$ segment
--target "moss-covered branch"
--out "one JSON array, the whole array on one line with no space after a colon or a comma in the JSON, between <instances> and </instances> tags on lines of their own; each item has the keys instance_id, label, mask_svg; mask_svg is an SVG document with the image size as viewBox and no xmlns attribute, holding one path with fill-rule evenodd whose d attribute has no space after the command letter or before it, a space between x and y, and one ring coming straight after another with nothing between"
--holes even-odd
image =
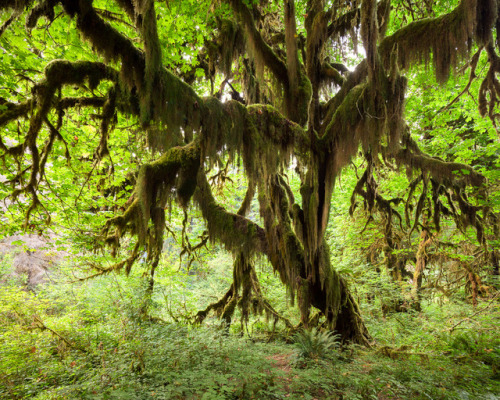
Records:
<instances>
[{"instance_id":1,"label":"moss-covered branch","mask_svg":"<svg viewBox=\"0 0 500 400\"><path fill-rule=\"evenodd\" d=\"M216 203L211 193L211 189L200 166L201 160L213 160L221 151L236 152L241 155L246 172L250 182L256 182L274 173L288 162L294 150L305 152L308 147L307 137L301 127L286 119L276 110L269 106L258 105L246 107L235 101L223 103L214 98L200 99L199 110L201 122L201 132L193 142L188 145L171 148L158 159L141 167L133 197L133 201L122 217L114 218L108 222L108 229L114 225L116 229L109 244L116 246L116 241L127 232L138 234L143 244L149 244L152 239L147 232L154 232L154 243L161 237L160 228L167 200L172 193L176 193L178 202L183 206L187 205L194 193L194 198L207 222L210 240L219 241L232 250L237 249L246 253L267 253L266 235L259 226L243 217L244 212L253 196L252 183L242 208L237 214L229 213Z\"/></svg>"},{"instance_id":2,"label":"moss-covered branch","mask_svg":"<svg viewBox=\"0 0 500 400\"><path fill-rule=\"evenodd\" d=\"M458 6L451 12L436 18L429 18L413 22L402 28L386 38L380 43L379 50L386 66L389 65L391 51L397 46L399 63L403 69L416 62L428 62L432 57L437 79L441 81L447 80L451 67L455 66L460 57L466 55L474 38L478 43L483 44L488 41L493 24L496 20L497 10L496 2L491 0L462 0Z\"/></svg>"},{"instance_id":3,"label":"moss-covered branch","mask_svg":"<svg viewBox=\"0 0 500 400\"><path fill-rule=\"evenodd\" d=\"M57 90L66 85L82 85L87 83L91 90L96 87L103 80L116 80L116 74L114 70L101 63L88 62L84 61L74 63L63 60L54 60L45 67L45 79L33 88L35 99L20 105L9 104L6 111L0 116L6 123L15 116L20 117L28 112L28 107L36 107L30 118L28 130L21 145L11 148L7 148L4 143L0 141L0 146L3 151L2 157L9 156L20 157L28 150L31 158L30 176L26 184L13 190L11 195L15 199L22 194L27 194L33 200L26 213L26 224L33 210L40 205L37 193L39 183L43 178L45 165L52 148L53 140L61 138L56 129L49 124L50 135L46 146L41 153L37 143L42 125L47 119L47 115L57 102L53 101Z\"/></svg>"},{"instance_id":4,"label":"moss-covered branch","mask_svg":"<svg viewBox=\"0 0 500 400\"><path fill-rule=\"evenodd\" d=\"M287 65L288 78L290 91L296 93L299 87L300 67L298 53L297 36L295 10L295 4L294 0L284 0L284 13L285 35L286 53L287 57L286 61Z\"/></svg>"},{"instance_id":5,"label":"moss-covered branch","mask_svg":"<svg viewBox=\"0 0 500 400\"><path fill-rule=\"evenodd\" d=\"M305 65L306 75L310 83L312 92L308 110L308 125L310 137L313 141L315 135L314 132L320 130L321 120L319 101L319 90L322 83L321 79L322 75L323 51L327 38L328 23L334 10L324 11L324 1L309 1L307 7L307 15L305 21L305 26L307 34L305 49L306 54Z\"/></svg>"},{"instance_id":6,"label":"moss-covered branch","mask_svg":"<svg viewBox=\"0 0 500 400\"><path fill-rule=\"evenodd\" d=\"M256 27L252 14L245 3L241 0L228 0L234 11L239 17L244 27L254 56L258 59L258 63L267 66L274 76L286 86L288 86L288 77L287 68L284 62L276 55L272 49L264 40Z\"/></svg>"},{"instance_id":7,"label":"moss-covered branch","mask_svg":"<svg viewBox=\"0 0 500 400\"><path fill-rule=\"evenodd\" d=\"M15 9L12 13L10 17L6 20L4 22L0 27L0 36L1 38L4 33L13 22L17 20L17 18L21 15L22 11L23 10Z\"/></svg>"},{"instance_id":8,"label":"moss-covered branch","mask_svg":"<svg viewBox=\"0 0 500 400\"><path fill-rule=\"evenodd\" d=\"M198 143L194 142L183 147L175 147L171 149L158 159L151 163L143 165L140 170L138 175L135 193L139 202L141 213L141 225L138 233L142 242L146 237L147 229L150 218L153 218L153 225L159 229L160 228L154 219L155 214L155 209L164 209L172 190L175 189L179 203L185 207L196 189L196 177L200 164L200 148ZM162 224L161 229L165 229Z\"/></svg>"},{"instance_id":9,"label":"moss-covered branch","mask_svg":"<svg viewBox=\"0 0 500 400\"><path fill-rule=\"evenodd\" d=\"M218 204L212 194L210 186L203 171L200 170L197 179L197 188L194 194L194 200L199 207L207 224L209 236L212 241L219 241L230 251L239 251L247 255L257 254L258 253L267 254L268 252L266 237L266 233L259 225L240 215L231 213Z\"/></svg>"},{"instance_id":10,"label":"moss-covered branch","mask_svg":"<svg viewBox=\"0 0 500 400\"><path fill-rule=\"evenodd\" d=\"M15 10L22 10L28 6L31 2L30 0L2 0L0 3L0 10L10 10L8 9Z\"/></svg>"},{"instance_id":11,"label":"moss-covered branch","mask_svg":"<svg viewBox=\"0 0 500 400\"><path fill-rule=\"evenodd\" d=\"M355 69L355 70L347 75L347 78L337 93L326 103L322 105L320 111L324 121L326 122L331 121L334 114L354 87L364 82L367 75L367 64L364 59ZM325 123L319 131L320 137L323 136L328 127L328 123Z\"/></svg>"},{"instance_id":12,"label":"moss-covered branch","mask_svg":"<svg viewBox=\"0 0 500 400\"><path fill-rule=\"evenodd\" d=\"M26 118L35 105L35 99L30 99L20 103L15 103L4 101L0 98L0 105L5 108L0 114L0 127L11 121L17 120L21 118ZM55 108L65 109L77 107L95 107L99 108L103 106L106 99L106 97L96 96L94 97L66 97L59 100Z\"/></svg>"},{"instance_id":13,"label":"moss-covered branch","mask_svg":"<svg viewBox=\"0 0 500 400\"><path fill-rule=\"evenodd\" d=\"M130 91L136 91L142 95L147 92L147 82L145 81L146 61L146 56L140 49L135 46L131 40L114 28L100 17L92 5L92 2L84 1L60 0L59 2L63 5L65 12L71 17L76 17L77 27L82 34L84 39L88 40L91 44L94 50L101 54L107 61L121 61L121 66L120 77L121 81L127 85ZM144 108L143 113L150 115L146 112L151 109L150 103L143 103ZM156 60L152 63L156 65Z\"/></svg>"},{"instance_id":14,"label":"moss-covered branch","mask_svg":"<svg viewBox=\"0 0 500 400\"><path fill-rule=\"evenodd\" d=\"M210 304L203 310L198 311L195 317L194 322L200 324L205 320L209 313L213 311L216 315L220 317L224 311L224 310L232 298L235 297L234 284L233 283L225 294L225 295L215 302Z\"/></svg>"},{"instance_id":15,"label":"moss-covered branch","mask_svg":"<svg viewBox=\"0 0 500 400\"><path fill-rule=\"evenodd\" d=\"M140 30L144 45L145 62L144 79L144 88L140 91L141 109L141 118L144 123L148 123L152 117L157 120L163 109L163 91L161 87L163 83L161 79L162 73L161 48L157 30L155 6L154 5L154 0L138 0L134 2L136 24Z\"/></svg>"},{"instance_id":16,"label":"moss-covered branch","mask_svg":"<svg viewBox=\"0 0 500 400\"><path fill-rule=\"evenodd\" d=\"M165 228L165 207L171 196L175 194L179 203L185 207L191 198L196 188L197 182L196 178L200 165L201 152L199 143L194 142L185 146L172 148L155 161L142 165L139 172L136 185L128 206L122 215L117 216L108 220L102 233L105 238L105 242L115 250L119 247L120 241L127 232L139 237L139 245L147 247L149 259L157 258L163 245L163 236ZM113 228L113 233L109 233Z\"/></svg>"},{"instance_id":17,"label":"moss-covered branch","mask_svg":"<svg viewBox=\"0 0 500 400\"><path fill-rule=\"evenodd\" d=\"M26 18L26 27L29 29L33 29L36 25L39 18L44 17L50 21L54 21L55 15L54 8L58 2L57 0L44 0L39 2L30 10Z\"/></svg>"},{"instance_id":18,"label":"moss-covered branch","mask_svg":"<svg viewBox=\"0 0 500 400\"><path fill-rule=\"evenodd\" d=\"M378 32L377 9L377 5L376 0L362 0L361 11L361 35L365 51L369 74L369 78L372 80L377 78L377 71L380 67L379 55L377 50Z\"/></svg>"},{"instance_id":19,"label":"moss-covered branch","mask_svg":"<svg viewBox=\"0 0 500 400\"><path fill-rule=\"evenodd\" d=\"M8 102L0 98L0 107L1 105L3 110L0 114L0 127L11 121L17 120L22 117L26 117L32 108L34 104L34 100L31 99L19 104Z\"/></svg>"},{"instance_id":20,"label":"moss-covered branch","mask_svg":"<svg viewBox=\"0 0 500 400\"><path fill-rule=\"evenodd\" d=\"M305 125L308 119L308 106L312 91L310 81L305 75L302 67L299 61L298 48L298 38L296 26L295 4L293 0L286 0L284 3L285 42L288 79L288 85L285 91L285 99L286 113L287 117L301 125Z\"/></svg>"},{"instance_id":21,"label":"moss-covered branch","mask_svg":"<svg viewBox=\"0 0 500 400\"><path fill-rule=\"evenodd\" d=\"M345 79L339 71L331 65L325 62L322 67L322 80L326 81L327 80L333 81L336 85L341 86L345 83Z\"/></svg>"},{"instance_id":22,"label":"moss-covered branch","mask_svg":"<svg viewBox=\"0 0 500 400\"><path fill-rule=\"evenodd\" d=\"M483 186L486 182L485 177L477 172L471 167L465 164L452 162L446 162L438 158L428 156L421 151L415 141L406 133L403 138L403 146L395 155L395 159L399 164L407 167L411 170L421 170L422 172L429 173L432 178L438 182L450 187L458 187L463 188L466 186L471 186L479 188Z\"/></svg>"}]
</instances>

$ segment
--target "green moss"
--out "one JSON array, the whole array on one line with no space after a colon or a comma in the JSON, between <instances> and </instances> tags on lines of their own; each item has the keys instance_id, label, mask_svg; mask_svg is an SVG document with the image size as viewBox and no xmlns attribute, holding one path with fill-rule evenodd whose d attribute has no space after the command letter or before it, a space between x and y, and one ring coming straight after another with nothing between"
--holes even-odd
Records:
<instances>
[{"instance_id":1,"label":"green moss","mask_svg":"<svg viewBox=\"0 0 500 400\"><path fill-rule=\"evenodd\" d=\"M211 241L219 241L230 251L238 251L247 256L254 254L263 250L262 247L263 243L262 240L264 233L258 225L240 215L228 212L216 202L211 192L211 189L203 173L198 173L198 185L195 193L194 198L207 222L208 233Z\"/></svg>"},{"instance_id":2,"label":"green moss","mask_svg":"<svg viewBox=\"0 0 500 400\"><path fill-rule=\"evenodd\" d=\"M138 233L142 243L146 240L147 227L153 210L157 208L164 209L170 196L172 187L176 187L179 202L182 206L186 206L193 194L196 187L196 178L200 164L200 148L198 143L194 142L189 145L182 147L176 147L171 149L157 160L151 163L143 165L140 170L138 176L135 191L141 215ZM157 221L152 220L154 227L163 226L161 219Z\"/></svg>"},{"instance_id":3,"label":"green moss","mask_svg":"<svg viewBox=\"0 0 500 400\"><path fill-rule=\"evenodd\" d=\"M384 39L379 46L379 50L384 59L386 66L388 66L391 51L397 44L399 55L399 65L403 68L408 68L413 62L428 62L432 58L436 73L436 78L442 82L447 80L450 72L450 67L454 67L459 59L467 54L478 22L472 10L476 10L478 1L474 0L463 0L452 12L436 18L430 18L416 21L399 30L394 34Z\"/></svg>"}]
</instances>

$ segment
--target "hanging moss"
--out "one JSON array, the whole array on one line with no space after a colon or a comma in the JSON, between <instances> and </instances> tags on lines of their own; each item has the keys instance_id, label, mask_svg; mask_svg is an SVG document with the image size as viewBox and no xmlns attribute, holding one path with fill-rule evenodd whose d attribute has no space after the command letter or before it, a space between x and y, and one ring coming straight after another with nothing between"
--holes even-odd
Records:
<instances>
[{"instance_id":1,"label":"hanging moss","mask_svg":"<svg viewBox=\"0 0 500 400\"><path fill-rule=\"evenodd\" d=\"M408 146L396 154L396 160L402 165L408 166L409 171L420 170L424 172L428 172L434 179L448 186L453 186L457 185L461 187L468 186L472 186L481 187L485 182L485 178L471 167L462 163L445 162L437 158L427 156L422 153L413 153Z\"/></svg>"},{"instance_id":2,"label":"hanging moss","mask_svg":"<svg viewBox=\"0 0 500 400\"><path fill-rule=\"evenodd\" d=\"M254 61L249 59L245 57L242 61L244 67L243 69L242 84L244 92L244 97L246 100L247 104L259 104L268 103L264 99L264 94L261 88L261 84L257 78L256 73L255 65Z\"/></svg>"},{"instance_id":3,"label":"hanging moss","mask_svg":"<svg viewBox=\"0 0 500 400\"><path fill-rule=\"evenodd\" d=\"M110 132L112 129L114 124L116 109L116 103L117 93L116 88L113 88L109 91L106 102L103 104L103 108L101 117L102 119L101 124L100 141L98 146L94 154L96 161L100 161L105 157L109 155L108 141Z\"/></svg>"},{"instance_id":4,"label":"hanging moss","mask_svg":"<svg viewBox=\"0 0 500 400\"><path fill-rule=\"evenodd\" d=\"M362 97L366 92L366 84L361 84L352 89L332 117L325 131L324 140L329 147L332 155L331 168L333 174L336 175L345 164L350 161L351 157L357 152L361 138L361 125L365 116L363 105Z\"/></svg>"},{"instance_id":5,"label":"hanging moss","mask_svg":"<svg viewBox=\"0 0 500 400\"><path fill-rule=\"evenodd\" d=\"M227 76L231 76L232 63L239 55L243 53L244 45L243 35L240 26L233 21L228 19L224 19L220 21L220 32L217 40L219 47L219 52L220 56L219 60L218 67L223 74Z\"/></svg>"},{"instance_id":6,"label":"hanging moss","mask_svg":"<svg viewBox=\"0 0 500 400\"><path fill-rule=\"evenodd\" d=\"M187 146L172 148L156 161L142 166L139 172L133 196L134 200L127 208L123 215L111 219L107 222L104 235L114 226L116 232L109 238L115 249L119 244L119 239L128 231L138 236L140 245L146 245L148 254L148 260L153 261L158 258L163 247L163 238L165 223L165 208L173 193L177 193L177 198L181 206L186 207L196 188L196 178L200 164L200 145L194 142Z\"/></svg>"},{"instance_id":7,"label":"hanging moss","mask_svg":"<svg viewBox=\"0 0 500 400\"><path fill-rule=\"evenodd\" d=\"M198 130L202 122L202 100L196 94L192 87L183 82L167 71L165 71L162 78L163 79L162 86L169 89L164 90L163 104L160 110L160 119L165 123L170 134L178 134L181 128L185 129Z\"/></svg>"},{"instance_id":8,"label":"hanging moss","mask_svg":"<svg viewBox=\"0 0 500 400\"><path fill-rule=\"evenodd\" d=\"M333 18L334 18L328 26L327 35L330 39L334 41L338 39L338 37L343 37L347 35L353 28L358 28L360 21L360 15L359 4L358 2L355 7L349 11L345 13L338 18L334 12Z\"/></svg>"},{"instance_id":9,"label":"hanging moss","mask_svg":"<svg viewBox=\"0 0 500 400\"><path fill-rule=\"evenodd\" d=\"M478 43L483 45L487 44L492 36L492 29L494 25L497 20L498 14L498 8L497 1L493 0L477 0L476 18L475 27L475 36Z\"/></svg>"},{"instance_id":10,"label":"hanging moss","mask_svg":"<svg viewBox=\"0 0 500 400\"><path fill-rule=\"evenodd\" d=\"M223 297L216 302L209 305L204 310L200 310L195 317L195 323L202 323L211 311L215 312L217 316L220 316L228 303L234 296L235 292L234 289L234 285L232 284L229 289Z\"/></svg>"},{"instance_id":11,"label":"hanging moss","mask_svg":"<svg viewBox=\"0 0 500 400\"><path fill-rule=\"evenodd\" d=\"M309 320L311 304L311 299L312 295L310 286L310 282L306 279L299 277L297 279L297 301L301 316L301 322L307 330L309 324Z\"/></svg>"},{"instance_id":12,"label":"hanging moss","mask_svg":"<svg viewBox=\"0 0 500 400\"><path fill-rule=\"evenodd\" d=\"M245 133L245 139L243 143L243 154L245 167L248 173L264 179L274 173L281 167L287 165L291 158L292 153L294 149L303 147L307 140L303 129L298 125L286 119L274 108L271 106L256 105L247 107L248 112L247 121L247 129Z\"/></svg>"},{"instance_id":13,"label":"hanging moss","mask_svg":"<svg viewBox=\"0 0 500 400\"><path fill-rule=\"evenodd\" d=\"M201 323L208 315L212 311L221 319L225 327L229 329L236 306L240 308L242 325L247 323L250 312L259 315L266 314L266 318L274 318L274 326L279 321L283 321L285 325L288 329L293 329L292 323L277 312L265 298L263 297L259 281L257 277L252 259L240 252L236 251L233 264L233 282L224 296L219 300L211 304L205 309L198 312L195 318L196 323ZM241 297L239 294L241 290Z\"/></svg>"},{"instance_id":14,"label":"hanging moss","mask_svg":"<svg viewBox=\"0 0 500 400\"><path fill-rule=\"evenodd\" d=\"M179 172L176 184L176 190L179 202L181 206L185 208L190 200L195 190L197 185L197 181L196 177L200 166L200 160L199 153L192 157L187 159L187 162L184 163Z\"/></svg>"},{"instance_id":15,"label":"hanging moss","mask_svg":"<svg viewBox=\"0 0 500 400\"><path fill-rule=\"evenodd\" d=\"M200 148L198 143L194 142L186 146L173 148L157 160L149 164L143 165L139 172L135 192L138 199L142 217L139 232L140 237L143 243L146 237L147 226L151 216L151 210L156 207L164 208L168 200L172 188L177 181L176 187L179 200L181 205L185 206L191 197L196 187L196 182L195 178L200 164Z\"/></svg>"},{"instance_id":16,"label":"hanging moss","mask_svg":"<svg viewBox=\"0 0 500 400\"><path fill-rule=\"evenodd\" d=\"M205 157L213 159L215 155L224 148L233 153L241 151L247 128L246 121L246 111L244 106L238 102L232 101L223 104L217 99L212 97L205 100L202 105L202 128L201 143Z\"/></svg>"},{"instance_id":17,"label":"hanging moss","mask_svg":"<svg viewBox=\"0 0 500 400\"><path fill-rule=\"evenodd\" d=\"M238 253L236 254L233 266L233 282L237 292L241 289L242 294L237 303L238 306L241 310L242 320L245 324L248 320L250 310L252 290L252 277L251 273L253 266L250 260L242 253Z\"/></svg>"},{"instance_id":18,"label":"hanging moss","mask_svg":"<svg viewBox=\"0 0 500 400\"><path fill-rule=\"evenodd\" d=\"M154 5L154 0L138 0L134 2L136 27L138 26L144 42L144 48L145 64L143 81L145 87L140 91L141 113L141 120L144 124L148 124L151 118L157 119L163 109L163 94L166 90L161 90L163 82L161 78L162 74L162 63L161 61L162 53L157 31L156 16Z\"/></svg>"},{"instance_id":19,"label":"hanging moss","mask_svg":"<svg viewBox=\"0 0 500 400\"><path fill-rule=\"evenodd\" d=\"M413 62L429 62L432 57L437 79L442 82L447 80L450 72L450 67L455 67L459 58L467 55L472 43L472 39L476 36L480 43L484 42L485 38L491 30L493 20L496 10L491 0L462 0L458 6L451 12L440 17L425 19L413 22L382 41L379 47L380 51L388 67L390 54L396 44L399 52L399 65L403 68L408 68Z\"/></svg>"}]
</instances>

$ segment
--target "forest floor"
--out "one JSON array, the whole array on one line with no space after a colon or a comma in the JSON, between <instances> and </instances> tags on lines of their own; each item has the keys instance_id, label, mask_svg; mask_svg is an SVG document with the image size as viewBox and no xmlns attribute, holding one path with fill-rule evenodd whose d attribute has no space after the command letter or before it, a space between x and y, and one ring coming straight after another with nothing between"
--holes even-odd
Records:
<instances>
[{"instance_id":1,"label":"forest floor","mask_svg":"<svg viewBox=\"0 0 500 400\"><path fill-rule=\"evenodd\" d=\"M436 343L425 342L425 335L420 344L393 347L379 344L371 349L355 346L319 351L318 357L303 357L296 345L279 340L268 343L261 340L264 336L250 338L224 334L213 328L195 328L181 324L140 322L103 317L101 323L90 330L86 326L90 321L70 322L71 326L37 314L20 331L11 325L9 330L3 329L0 381L0 399L32 398L37 399L490 399L500 399L500 390L498 332L496 338L487 337L481 331L462 333L449 341L436 337ZM399 316L394 318L417 324L420 317ZM392 319L388 317L387 325L397 326Z\"/></svg>"},{"instance_id":2,"label":"forest floor","mask_svg":"<svg viewBox=\"0 0 500 400\"><path fill-rule=\"evenodd\" d=\"M361 302L363 316L374 340L373 348L339 344L333 336L318 332L305 332L300 336L287 334L279 324L273 334L273 324L262 316L253 317L243 330L237 314L229 332L220 329L217 318L208 318L202 327L185 323L190 310L199 309L199 304L189 304L189 293L198 301L208 301L193 284L177 284L179 291L164 292L159 277L158 294L150 305L151 312L159 317L153 322L140 319L138 312L144 294L143 278L138 274L128 278L112 275L81 283L47 284L28 292L20 281L12 280L0 286L0 399L201 399L205 400L258 399L479 399L492 400L500 398L500 308L497 298L483 299L474 308L462 294L453 299L430 298L425 301L421 312L412 311L383 315L379 303ZM284 302L277 305L287 312L294 312ZM202 284L206 290L207 279L199 279ZM178 274L172 274L171 279L178 279Z\"/></svg>"}]
</instances>

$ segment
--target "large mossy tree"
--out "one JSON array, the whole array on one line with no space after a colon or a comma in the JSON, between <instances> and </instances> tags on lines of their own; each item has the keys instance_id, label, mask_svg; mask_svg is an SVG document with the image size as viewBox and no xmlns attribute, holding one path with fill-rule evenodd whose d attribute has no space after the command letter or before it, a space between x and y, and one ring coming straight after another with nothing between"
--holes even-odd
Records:
<instances>
[{"instance_id":1,"label":"large mossy tree","mask_svg":"<svg viewBox=\"0 0 500 400\"><path fill-rule=\"evenodd\" d=\"M81 41L89 44L95 55L91 60L45 60L43 73L26 69L23 76L28 82L24 101L0 98L0 127L15 126L16 121L27 121L17 129L19 141L13 145L0 130L0 149L13 199L31 202L25 213L27 224L44 205L39 191L59 145L70 160L72 151L63 122L74 107L98 110L94 122L100 141L88 161L96 166L110 154L114 123L124 115L139 118L141 129L136 135L147 138L148 148L160 155L156 160L141 165L127 204L106 222L101 233L102 242L116 251L125 237L137 240L129 257L110 268L129 271L135 261L147 250L151 280L157 267L164 241L166 211L173 200L186 209L193 204L201 210L211 240L223 244L234 256L234 281L224 297L197 314L200 321L213 309L229 322L237 305L245 316L252 307L278 315L262 296L254 265L255 256L265 256L300 307L302 325L306 327L318 320L310 315L312 306L319 310L329 328L338 332L343 339L365 344L371 340L346 281L332 267L325 235L336 180L345 166L358 154L365 158L366 168L352 194L362 198L369 213L376 209L386 214L386 238L390 246L392 218L401 218L395 207L401 199L384 199L378 192L374 172L381 167L401 168L419 179L407 189L412 192L417 184L432 188L432 215L422 215L423 199L417 203L414 228L425 216L425 232L439 229L439 216L444 213L463 225L475 227L479 243L486 245L483 225L490 219L489 207L471 204L470 193L486 202L487 190L484 177L469 166L425 155L411 136L409 125L403 118L407 81L402 73L415 63L431 64L439 81L446 81L460 61L467 60L472 50L488 54L489 69L478 93L479 111L497 123L496 105L500 95L498 41L492 36L498 24L496 0L462 0L450 11L437 16L430 2L416 2L411 12L415 20L406 24L395 14L396 6L390 0L328 1L260 1L236 0L199 2L199 8L206 13L204 39L201 43L192 32L184 38L185 57L166 63L169 39L158 25L164 19L175 22L176 1L132 0L101 1L81 0L1 0L0 7L4 21L0 33L8 37L10 28L25 14L27 32L40 26L40 21L62 20L75 25ZM223 179L225 162L241 165L249 184L238 212L231 212L216 201L209 176L212 169ZM359 36L366 56L352 71L341 62L343 58L352 58ZM293 168L300 180L300 194L293 193L285 173ZM246 217L253 199L259 202L260 221ZM106 87L105 95L95 96L95 88ZM198 68L183 68L187 60ZM233 92L229 101L224 93Z\"/></svg>"}]
</instances>

